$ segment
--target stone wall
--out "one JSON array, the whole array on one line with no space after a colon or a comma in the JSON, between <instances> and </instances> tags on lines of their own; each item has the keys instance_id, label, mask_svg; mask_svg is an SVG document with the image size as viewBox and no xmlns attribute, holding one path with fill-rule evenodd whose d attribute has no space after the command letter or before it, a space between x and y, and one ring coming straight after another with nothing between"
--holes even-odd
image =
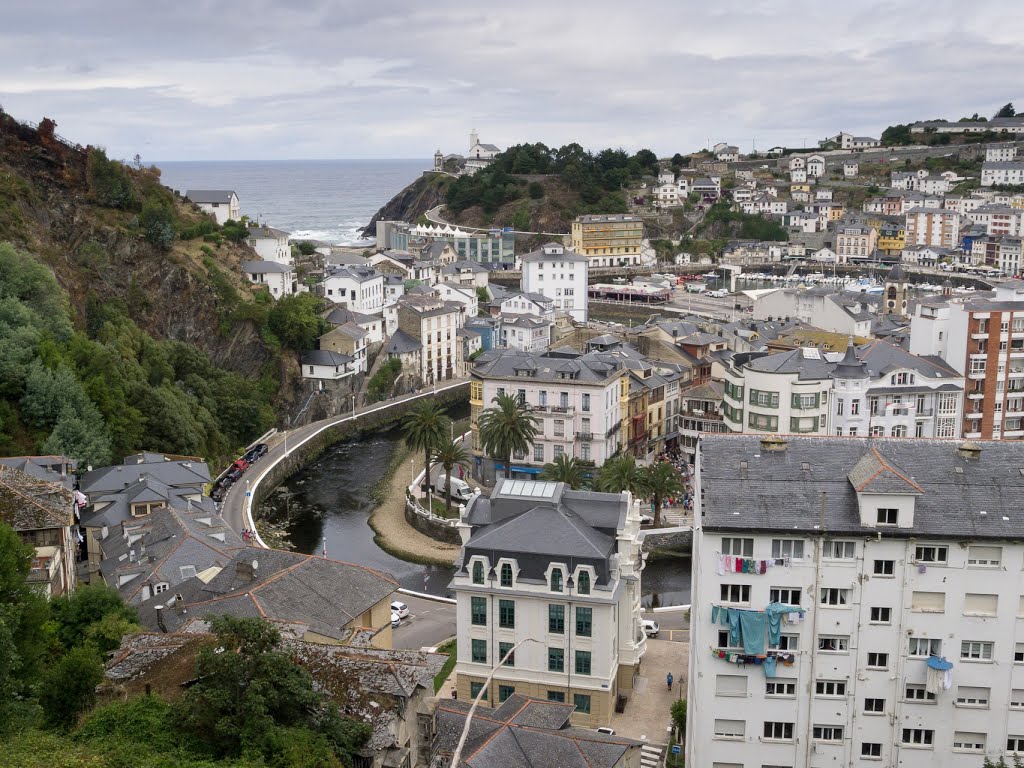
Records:
<instances>
[{"instance_id":1,"label":"stone wall","mask_svg":"<svg viewBox=\"0 0 1024 768\"><path fill-rule=\"evenodd\" d=\"M430 515L418 505L406 498L404 512L406 521L418 531L436 540L461 546L461 537L454 521L443 520Z\"/></svg>"},{"instance_id":2,"label":"stone wall","mask_svg":"<svg viewBox=\"0 0 1024 768\"><path fill-rule=\"evenodd\" d=\"M648 532L641 543L641 551L648 552L655 550L666 550L688 554L692 553L693 533L692 529L690 530L667 533Z\"/></svg>"}]
</instances>

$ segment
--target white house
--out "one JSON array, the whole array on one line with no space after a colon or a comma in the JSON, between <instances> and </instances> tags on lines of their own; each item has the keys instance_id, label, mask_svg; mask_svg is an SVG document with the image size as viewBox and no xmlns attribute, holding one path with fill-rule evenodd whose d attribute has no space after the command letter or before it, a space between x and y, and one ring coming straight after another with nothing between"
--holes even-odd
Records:
<instances>
[{"instance_id":1,"label":"white house","mask_svg":"<svg viewBox=\"0 0 1024 768\"><path fill-rule=\"evenodd\" d=\"M331 268L327 271L318 287L323 296L333 302L346 305L348 309L366 314L380 313L384 305L384 276L373 268L350 265Z\"/></svg>"},{"instance_id":2,"label":"white house","mask_svg":"<svg viewBox=\"0 0 1024 768\"><path fill-rule=\"evenodd\" d=\"M862 151L865 149L880 147L881 143L880 139L862 136L854 136L848 133L842 132L836 138L842 149L848 149L856 151Z\"/></svg>"},{"instance_id":3,"label":"white house","mask_svg":"<svg viewBox=\"0 0 1024 768\"><path fill-rule=\"evenodd\" d=\"M697 766L899 766L903 768L976 768L983 760L1024 752L1023 687L1018 668L1024 655L1024 627L1020 620L1021 575L1024 478L1015 469L1024 465L1024 447L1021 443L785 436L703 435L696 458L690 643L701 652L689 654L686 764Z\"/></svg>"},{"instance_id":4,"label":"white house","mask_svg":"<svg viewBox=\"0 0 1024 768\"><path fill-rule=\"evenodd\" d=\"M1011 162L1017 159L1017 145L1011 142L1003 142L1005 143L991 144L986 146L985 162Z\"/></svg>"},{"instance_id":5,"label":"white house","mask_svg":"<svg viewBox=\"0 0 1024 768\"><path fill-rule=\"evenodd\" d=\"M499 332L500 346L532 353L540 353L546 351L551 342L551 333L552 325L551 321L532 314L502 315Z\"/></svg>"},{"instance_id":6,"label":"white house","mask_svg":"<svg viewBox=\"0 0 1024 768\"><path fill-rule=\"evenodd\" d=\"M679 207L685 203L689 190L689 180L685 176L676 177L672 172L661 172L658 183L653 189L653 195L656 204L661 207Z\"/></svg>"},{"instance_id":7,"label":"white house","mask_svg":"<svg viewBox=\"0 0 1024 768\"><path fill-rule=\"evenodd\" d=\"M836 293L828 287L823 286L806 289L798 288L781 288L757 296L753 303L752 320L780 320L784 318L794 318L826 331L861 337L869 337L873 315L865 298L853 293Z\"/></svg>"},{"instance_id":8,"label":"white house","mask_svg":"<svg viewBox=\"0 0 1024 768\"><path fill-rule=\"evenodd\" d=\"M553 302L553 310L568 312L576 322L586 323L588 315L588 259L557 243L551 242L534 251L521 256L522 268L521 288L525 294L541 294Z\"/></svg>"},{"instance_id":9,"label":"white house","mask_svg":"<svg viewBox=\"0 0 1024 768\"><path fill-rule=\"evenodd\" d=\"M254 249L261 258L266 261L274 261L282 264L293 265L294 261L289 241L290 233L267 226L260 226L249 229L247 244Z\"/></svg>"},{"instance_id":10,"label":"white house","mask_svg":"<svg viewBox=\"0 0 1024 768\"><path fill-rule=\"evenodd\" d=\"M975 208L966 213L966 218L974 223L984 225L987 235L997 236L1001 235L1018 236L1024 233L1024 227L1021 222L1024 218L1024 209L998 204L986 204Z\"/></svg>"},{"instance_id":11,"label":"white house","mask_svg":"<svg viewBox=\"0 0 1024 768\"><path fill-rule=\"evenodd\" d=\"M489 273L487 269L475 262L468 260L459 260L440 267L440 279L445 282L461 284L475 288L487 288L489 281Z\"/></svg>"},{"instance_id":12,"label":"white house","mask_svg":"<svg viewBox=\"0 0 1024 768\"><path fill-rule=\"evenodd\" d=\"M478 313L479 299L475 288L470 285L462 285L452 282L442 282L437 285L436 289L440 297L447 302L454 302L463 306L466 317L476 317Z\"/></svg>"},{"instance_id":13,"label":"white house","mask_svg":"<svg viewBox=\"0 0 1024 768\"><path fill-rule=\"evenodd\" d=\"M387 305L393 304L405 295L405 283L401 276L394 274L386 274L384 282L384 304Z\"/></svg>"},{"instance_id":14,"label":"white house","mask_svg":"<svg viewBox=\"0 0 1024 768\"><path fill-rule=\"evenodd\" d=\"M982 164L981 186L1024 185L1024 161L1014 162L986 162Z\"/></svg>"},{"instance_id":15,"label":"white house","mask_svg":"<svg viewBox=\"0 0 1024 768\"><path fill-rule=\"evenodd\" d=\"M313 350L302 353L301 364L303 379L339 380L355 375L358 371L353 357L346 355L329 351Z\"/></svg>"},{"instance_id":16,"label":"white house","mask_svg":"<svg viewBox=\"0 0 1024 768\"><path fill-rule=\"evenodd\" d=\"M790 172L790 179L791 183L805 183L808 178L807 170L803 167L791 167Z\"/></svg>"},{"instance_id":17,"label":"white house","mask_svg":"<svg viewBox=\"0 0 1024 768\"><path fill-rule=\"evenodd\" d=\"M241 216L239 199L233 190L187 190L186 197L203 211L213 216L218 225L223 225L229 220L239 221Z\"/></svg>"},{"instance_id":18,"label":"white house","mask_svg":"<svg viewBox=\"0 0 1024 768\"><path fill-rule=\"evenodd\" d=\"M465 361L463 357L463 343L457 332L464 325L466 317L464 305L427 295L408 295L385 309L386 331L390 337L398 330L420 345L419 369L415 372L419 381L426 385L463 376L465 372Z\"/></svg>"},{"instance_id":19,"label":"white house","mask_svg":"<svg viewBox=\"0 0 1024 768\"><path fill-rule=\"evenodd\" d=\"M919 179L917 189L927 195L943 195L951 189L952 183L950 179L939 176L928 176L923 178Z\"/></svg>"},{"instance_id":20,"label":"white house","mask_svg":"<svg viewBox=\"0 0 1024 768\"><path fill-rule=\"evenodd\" d=\"M843 164L843 174L845 178L854 178L858 176L859 172L859 165L856 161L850 160L846 160Z\"/></svg>"},{"instance_id":21,"label":"white house","mask_svg":"<svg viewBox=\"0 0 1024 768\"><path fill-rule=\"evenodd\" d=\"M496 155L500 153L500 149L496 145L480 142L476 129L470 133L469 144L469 151L465 159L465 163L463 172L466 174L472 174L490 165Z\"/></svg>"},{"instance_id":22,"label":"white house","mask_svg":"<svg viewBox=\"0 0 1024 768\"><path fill-rule=\"evenodd\" d=\"M788 203L784 200L780 200L766 193L762 193L753 197L750 202L739 204L742 211L749 214L758 214L774 216L782 216L788 211Z\"/></svg>"},{"instance_id":23,"label":"white house","mask_svg":"<svg viewBox=\"0 0 1024 768\"><path fill-rule=\"evenodd\" d=\"M788 161L788 170L791 171L801 169L806 170L806 159L800 155L791 155Z\"/></svg>"},{"instance_id":24,"label":"white house","mask_svg":"<svg viewBox=\"0 0 1024 768\"><path fill-rule=\"evenodd\" d=\"M808 177L819 178L824 177L826 167L825 160L822 155L815 154L808 157L806 161L806 169Z\"/></svg>"},{"instance_id":25,"label":"white house","mask_svg":"<svg viewBox=\"0 0 1024 768\"><path fill-rule=\"evenodd\" d=\"M740 152L738 147L733 145L729 145L725 143L719 143L712 149L716 159L720 162L737 162L740 158Z\"/></svg>"},{"instance_id":26,"label":"white house","mask_svg":"<svg viewBox=\"0 0 1024 768\"><path fill-rule=\"evenodd\" d=\"M554 317L554 300L540 293L511 292L499 301L498 312L503 315L524 314L532 314L553 321Z\"/></svg>"},{"instance_id":27,"label":"white house","mask_svg":"<svg viewBox=\"0 0 1024 768\"><path fill-rule=\"evenodd\" d=\"M792 211L786 213L783 218L783 225L790 229L806 233L814 233L824 231L826 226L825 217L816 213L805 211Z\"/></svg>"},{"instance_id":28,"label":"white house","mask_svg":"<svg viewBox=\"0 0 1024 768\"><path fill-rule=\"evenodd\" d=\"M291 266L274 261L246 261L241 264L243 274L247 276L251 283L262 286L266 286L271 296L278 298L294 293L295 279Z\"/></svg>"}]
</instances>

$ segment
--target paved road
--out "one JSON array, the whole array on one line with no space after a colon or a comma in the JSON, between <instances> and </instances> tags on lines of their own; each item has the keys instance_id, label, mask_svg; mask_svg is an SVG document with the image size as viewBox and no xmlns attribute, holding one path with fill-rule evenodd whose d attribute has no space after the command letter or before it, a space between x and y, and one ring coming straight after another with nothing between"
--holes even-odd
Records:
<instances>
[{"instance_id":1,"label":"paved road","mask_svg":"<svg viewBox=\"0 0 1024 768\"><path fill-rule=\"evenodd\" d=\"M221 506L221 513L227 524L237 531L250 527L246 517L246 500L248 495L268 471L285 456L286 450L290 452L316 434L327 428L354 418L350 412L346 414L315 422L308 425L275 435L273 444L266 455L257 461L228 491ZM432 389L426 389L417 394L407 395L383 402L357 409L355 419L360 415L385 409L410 400L432 397L435 392L443 391L466 385L468 378L444 383ZM262 541L256 541L262 546Z\"/></svg>"},{"instance_id":2,"label":"paved road","mask_svg":"<svg viewBox=\"0 0 1024 768\"><path fill-rule=\"evenodd\" d=\"M393 599L406 603L410 609L410 615L402 621L400 626L393 630L393 647L403 649L419 649L425 647L434 647L456 635L456 605L399 594L396 594Z\"/></svg>"}]
</instances>

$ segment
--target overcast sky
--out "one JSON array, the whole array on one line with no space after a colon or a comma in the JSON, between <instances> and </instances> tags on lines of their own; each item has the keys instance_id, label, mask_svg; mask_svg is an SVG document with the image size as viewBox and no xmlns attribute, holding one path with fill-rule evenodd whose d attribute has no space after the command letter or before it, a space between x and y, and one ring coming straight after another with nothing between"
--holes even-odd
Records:
<instances>
[{"instance_id":1,"label":"overcast sky","mask_svg":"<svg viewBox=\"0 0 1024 768\"><path fill-rule=\"evenodd\" d=\"M115 158L141 154L144 160L430 157L434 150L465 152L469 130L502 147L527 141L652 149L664 156L721 141L735 143L745 152L778 144L800 146L841 130L877 136L890 123L980 113L989 116L1011 99L1024 109L1024 3L1014 0L932 0L842 3L817 0L667 0L663 2L592 0L529 0L465 3L448 0L284 0L141 2L137 0L0 0L0 105L20 119L54 118L61 134L75 141L104 145Z\"/></svg>"}]
</instances>

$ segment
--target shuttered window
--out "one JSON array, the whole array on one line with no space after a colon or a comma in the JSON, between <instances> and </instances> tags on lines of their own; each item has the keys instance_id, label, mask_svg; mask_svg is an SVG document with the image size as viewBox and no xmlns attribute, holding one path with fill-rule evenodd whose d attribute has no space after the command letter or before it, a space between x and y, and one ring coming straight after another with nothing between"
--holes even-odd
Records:
<instances>
[{"instance_id":1,"label":"shuttered window","mask_svg":"<svg viewBox=\"0 0 1024 768\"><path fill-rule=\"evenodd\" d=\"M945 604L945 593L937 592L932 592L912 591L911 610L917 612L944 612Z\"/></svg>"},{"instance_id":2,"label":"shuttered window","mask_svg":"<svg viewBox=\"0 0 1024 768\"><path fill-rule=\"evenodd\" d=\"M739 696L747 694L747 685L748 677L744 675L723 675L721 674L716 676L716 694L722 696Z\"/></svg>"},{"instance_id":3,"label":"shuttered window","mask_svg":"<svg viewBox=\"0 0 1024 768\"><path fill-rule=\"evenodd\" d=\"M997 615L998 600L998 596L993 594L982 594L966 593L965 598L963 611L964 615L993 616Z\"/></svg>"}]
</instances>

